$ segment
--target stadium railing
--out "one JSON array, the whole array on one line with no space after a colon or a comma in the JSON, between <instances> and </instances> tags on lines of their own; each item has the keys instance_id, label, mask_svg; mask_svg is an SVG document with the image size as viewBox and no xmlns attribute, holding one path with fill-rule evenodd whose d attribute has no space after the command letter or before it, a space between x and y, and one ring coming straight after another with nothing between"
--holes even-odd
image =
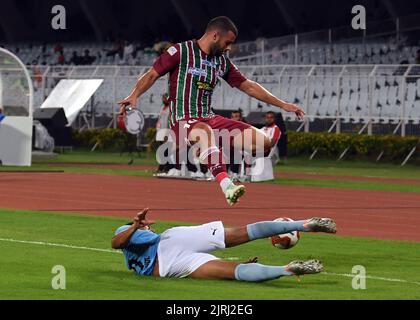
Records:
<instances>
[{"instance_id":1,"label":"stadium railing","mask_svg":"<svg viewBox=\"0 0 420 320\"><path fill-rule=\"evenodd\" d=\"M285 120L296 125L298 130L313 131L317 126L317 121L324 120L334 126L335 132L339 133L347 125L364 126L370 135L374 126L387 126L393 129L397 127L402 136L406 136L406 125L420 127L420 65L256 65L254 66L241 66L241 71L250 79L257 81L278 97L302 106L307 111L307 117L304 123L296 122L293 114L284 114ZM109 119L106 124L100 121L94 121L99 126L117 126L109 122L115 118L119 108L117 103L130 93L139 75L146 71L151 66L33 66L30 71L35 87L34 106L38 108L60 79L104 79L104 83L95 94L92 102L87 105L84 111L88 116ZM221 82L217 86L214 93L213 108L227 110L242 109L245 116L251 112L278 111L270 106L260 102ZM139 99L139 104L147 117L157 118L162 106L161 96L167 91L167 78L163 77L145 94Z\"/></svg>"}]
</instances>

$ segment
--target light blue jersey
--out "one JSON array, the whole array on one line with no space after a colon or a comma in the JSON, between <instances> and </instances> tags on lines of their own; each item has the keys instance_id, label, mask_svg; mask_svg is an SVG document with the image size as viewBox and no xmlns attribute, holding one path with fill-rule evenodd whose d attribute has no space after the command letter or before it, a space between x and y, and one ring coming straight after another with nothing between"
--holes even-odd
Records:
<instances>
[{"instance_id":1,"label":"light blue jersey","mask_svg":"<svg viewBox=\"0 0 420 320\"><path fill-rule=\"evenodd\" d=\"M140 275L152 275L155 262L157 254L157 250L160 239L160 235L148 230L136 230L132 235L129 241L122 249L128 269L133 270ZM117 229L115 235L129 228L131 225L126 225Z\"/></svg>"}]
</instances>

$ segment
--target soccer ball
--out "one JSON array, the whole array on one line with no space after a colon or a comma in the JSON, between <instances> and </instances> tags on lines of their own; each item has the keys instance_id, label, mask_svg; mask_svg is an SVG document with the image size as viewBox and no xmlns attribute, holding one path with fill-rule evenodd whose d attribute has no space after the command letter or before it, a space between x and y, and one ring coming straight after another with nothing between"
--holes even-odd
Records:
<instances>
[{"instance_id":1,"label":"soccer ball","mask_svg":"<svg viewBox=\"0 0 420 320\"><path fill-rule=\"evenodd\" d=\"M293 231L288 233L276 235L271 237L271 241L273 246L280 249L289 249L295 246L298 242L300 238L300 234L299 231ZM276 219L273 221L295 221L290 218L284 217Z\"/></svg>"}]
</instances>

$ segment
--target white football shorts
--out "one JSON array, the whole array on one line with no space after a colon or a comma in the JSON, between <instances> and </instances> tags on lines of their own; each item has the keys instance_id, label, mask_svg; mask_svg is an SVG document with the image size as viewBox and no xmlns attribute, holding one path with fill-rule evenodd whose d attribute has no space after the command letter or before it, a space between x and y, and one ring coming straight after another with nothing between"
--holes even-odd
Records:
<instances>
[{"instance_id":1,"label":"white football shorts","mask_svg":"<svg viewBox=\"0 0 420 320\"><path fill-rule=\"evenodd\" d=\"M158 249L159 273L161 277L177 277L179 278L186 277L207 262L219 259L208 253L218 249L225 249L225 235L223 223L219 221L197 226L187 227L175 227L167 230L161 234L161 238Z\"/></svg>"}]
</instances>

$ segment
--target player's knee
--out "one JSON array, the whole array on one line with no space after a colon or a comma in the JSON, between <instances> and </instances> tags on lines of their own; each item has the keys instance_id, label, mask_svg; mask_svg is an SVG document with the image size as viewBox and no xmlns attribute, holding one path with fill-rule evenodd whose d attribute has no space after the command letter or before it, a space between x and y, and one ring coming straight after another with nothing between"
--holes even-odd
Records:
<instances>
[{"instance_id":1,"label":"player's knee","mask_svg":"<svg viewBox=\"0 0 420 320\"><path fill-rule=\"evenodd\" d=\"M189 140L192 142L199 142L204 143L213 141L212 140L212 130L207 124L203 123L197 123L192 130L189 136Z\"/></svg>"},{"instance_id":2,"label":"player's knee","mask_svg":"<svg viewBox=\"0 0 420 320\"><path fill-rule=\"evenodd\" d=\"M211 127L205 123L203 122L199 122L194 125L194 130L201 130L207 133L211 133L212 131Z\"/></svg>"}]
</instances>

